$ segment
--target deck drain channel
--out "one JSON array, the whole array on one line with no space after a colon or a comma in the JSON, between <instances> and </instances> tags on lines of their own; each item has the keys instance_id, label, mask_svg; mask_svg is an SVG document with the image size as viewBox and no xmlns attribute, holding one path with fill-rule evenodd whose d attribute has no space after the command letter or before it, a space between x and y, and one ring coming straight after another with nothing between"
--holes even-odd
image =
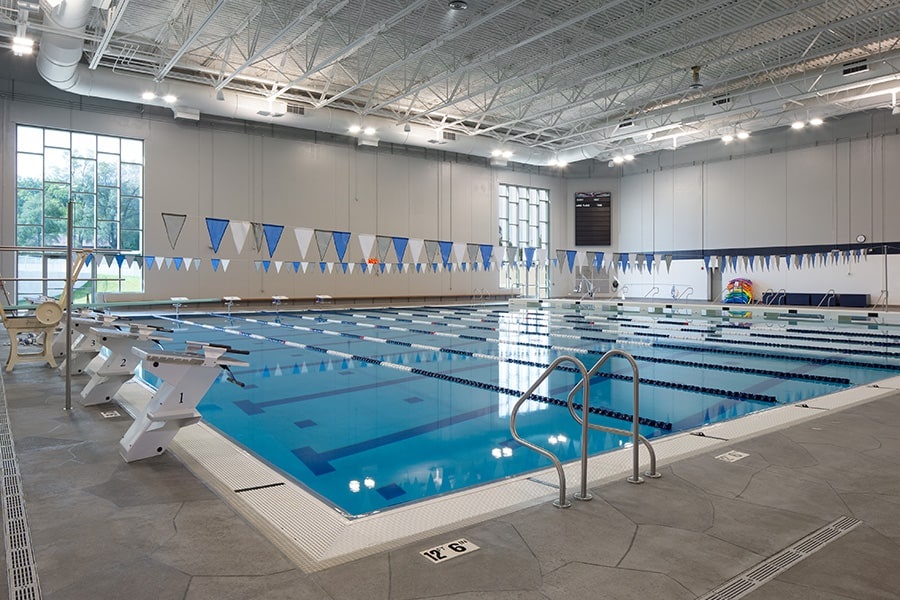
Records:
<instances>
[{"instance_id":1,"label":"deck drain channel","mask_svg":"<svg viewBox=\"0 0 900 600\"><path fill-rule=\"evenodd\" d=\"M697 600L736 600L754 591L762 585L858 526L862 522L852 517L842 516L833 522L805 537L794 544L751 568Z\"/></svg>"},{"instance_id":2,"label":"deck drain channel","mask_svg":"<svg viewBox=\"0 0 900 600\"><path fill-rule=\"evenodd\" d=\"M4 380L0 376L0 456L2 460L0 497L2 497L4 535L10 600L40 600L41 596L36 566L26 519L24 500L9 424L5 386Z\"/></svg>"}]
</instances>

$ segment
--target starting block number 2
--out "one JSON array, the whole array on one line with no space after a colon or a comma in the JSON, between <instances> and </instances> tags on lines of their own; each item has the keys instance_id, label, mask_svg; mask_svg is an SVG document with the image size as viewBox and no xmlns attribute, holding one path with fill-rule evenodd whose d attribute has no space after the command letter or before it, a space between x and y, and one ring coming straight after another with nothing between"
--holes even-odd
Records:
<instances>
[{"instance_id":1,"label":"starting block number 2","mask_svg":"<svg viewBox=\"0 0 900 600\"><path fill-rule=\"evenodd\" d=\"M420 554L434 563L440 563L445 561L479 549L477 545L465 539L458 540L445 544L420 552Z\"/></svg>"}]
</instances>

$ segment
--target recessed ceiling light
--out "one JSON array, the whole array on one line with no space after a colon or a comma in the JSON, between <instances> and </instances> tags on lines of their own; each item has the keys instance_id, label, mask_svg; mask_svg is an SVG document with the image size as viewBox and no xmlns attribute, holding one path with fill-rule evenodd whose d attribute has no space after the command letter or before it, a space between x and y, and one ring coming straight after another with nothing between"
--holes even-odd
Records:
<instances>
[{"instance_id":1,"label":"recessed ceiling light","mask_svg":"<svg viewBox=\"0 0 900 600\"><path fill-rule=\"evenodd\" d=\"M612 160L613 162L614 163L618 165L623 163L625 159L621 156L614 156Z\"/></svg>"},{"instance_id":2,"label":"recessed ceiling light","mask_svg":"<svg viewBox=\"0 0 900 600\"><path fill-rule=\"evenodd\" d=\"M628 154L623 157L625 161L632 161L635 159L634 155Z\"/></svg>"},{"instance_id":3,"label":"recessed ceiling light","mask_svg":"<svg viewBox=\"0 0 900 600\"><path fill-rule=\"evenodd\" d=\"M813 126L819 126L823 124L823 119L816 117L811 119L810 118L809 124Z\"/></svg>"},{"instance_id":4,"label":"recessed ceiling light","mask_svg":"<svg viewBox=\"0 0 900 600\"><path fill-rule=\"evenodd\" d=\"M177 97L171 94L167 94L162 97L163 101L170 104L174 104L177 100Z\"/></svg>"},{"instance_id":5,"label":"recessed ceiling light","mask_svg":"<svg viewBox=\"0 0 900 600\"><path fill-rule=\"evenodd\" d=\"M804 128L806 124L802 121L796 121L791 124L791 128L798 130Z\"/></svg>"},{"instance_id":6,"label":"recessed ceiling light","mask_svg":"<svg viewBox=\"0 0 900 600\"><path fill-rule=\"evenodd\" d=\"M376 133L376 129L373 127L366 127L362 132L366 135L373 135Z\"/></svg>"},{"instance_id":7,"label":"recessed ceiling light","mask_svg":"<svg viewBox=\"0 0 900 600\"><path fill-rule=\"evenodd\" d=\"M157 97L155 93L148 91L146 91L142 93L142 99L147 101L155 99Z\"/></svg>"},{"instance_id":8,"label":"recessed ceiling light","mask_svg":"<svg viewBox=\"0 0 900 600\"><path fill-rule=\"evenodd\" d=\"M349 132L353 134L359 133L362 130L361 126L357 125L354 124L349 127Z\"/></svg>"},{"instance_id":9,"label":"recessed ceiling light","mask_svg":"<svg viewBox=\"0 0 900 600\"><path fill-rule=\"evenodd\" d=\"M502 157L507 159L512 157L513 156L513 152L508 150L506 150L502 152Z\"/></svg>"},{"instance_id":10,"label":"recessed ceiling light","mask_svg":"<svg viewBox=\"0 0 900 600\"><path fill-rule=\"evenodd\" d=\"M746 131L742 131L737 133L737 138L741 140L745 140L749 138L750 134Z\"/></svg>"},{"instance_id":11,"label":"recessed ceiling light","mask_svg":"<svg viewBox=\"0 0 900 600\"><path fill-rule=\"evenodd\" d=\"M722 136L721 140L726 144L731 142L734 140L734 136L730 134L726 134Z\"/></svg>"},{"instance_id":12,"label":"recessed ceiling light","mask_svg":"<svg viewBox=\"0 0 900 600\"><path fill-rule=\"evenodd\" d=\"M496 157L501 156L502 152L503 151L499 149L495 149L491 151L491 155L492 157Z\"/></svg>"},{"instance_id":13,"label":"recessed ceiling light","mask_svg":"<svg viewBox=\"0 0 900 600\"><path fill-rule=\"evenodd\" d=\"M467 3L463 0L452 0L448 3L448 7L452 10L457 11L466 10L468 7Z\"/></svg>"}]
</instances>

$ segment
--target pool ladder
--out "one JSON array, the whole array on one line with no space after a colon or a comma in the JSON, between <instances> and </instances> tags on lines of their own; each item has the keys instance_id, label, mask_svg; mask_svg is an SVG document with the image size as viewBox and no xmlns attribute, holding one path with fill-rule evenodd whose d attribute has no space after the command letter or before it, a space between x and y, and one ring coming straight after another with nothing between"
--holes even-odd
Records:
<instances>
[{"instance_id":1,"label":"pool ladder","mask_svg":"<svg viewBox=\"0 0 900 600\"><path fill-rule=\"evenodd\" d=\"M615 349L607 352L589 369L578 359L568 355L560 356L549 365L527 391L523 393L512 409L510 417L510 429L512 437L521 444L548 458L553 463L559 478L559 498L552 503L559 508L567 508L571 506L566 495L566 478L562 464L555 454L522 438L518 433L516 425L517 414L521 406L542 383L562 364L567 362L572 363L581 375L580 381L572 388L567 398L567 407L570 414L582 427L581 460L581 490L574 495L575 499L583 501L591 500L592 496L587 490L588 437L590 429L632 437L632 473L627 482L638 484L644 481L639 472L640 457L639 452L641 443L646 446L650 459L649 470L643 475L652 479L661 477L656 468L656 457L655 452L648 440L639 433L640 422L639 415L639 377L637 364L633 356L624 351ZM630 363L633 373L633 406L632 431L604 426L589 422L589 404L590 380L606 362L616 356L624 358ZM575 409L573 399L580 389L582 396L582 415L578 415Z\"/></svg>"}]
</instances>

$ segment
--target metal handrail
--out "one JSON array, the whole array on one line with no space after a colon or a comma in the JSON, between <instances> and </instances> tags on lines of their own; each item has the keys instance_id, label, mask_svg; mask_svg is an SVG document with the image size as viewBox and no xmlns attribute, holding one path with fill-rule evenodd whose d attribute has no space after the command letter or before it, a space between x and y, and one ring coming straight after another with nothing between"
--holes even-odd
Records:
<instances>
[{"instance_id":1,"label":"metal handrail","mask_svg":"<svg viewBox=\"0 0 900 600\"><path fill-rule=\"evenodd\" d=\"M836 293L834 289L829 289L824 295L821 301L817 304L817 308L821 308L823 304L825 304L829 297L834 298L836 297Z\"/></svg>"},{"instance_id":2,"label":"metal handrail","mask_svg":"<svg viewBox=\"0 0 900 600\"><path fill-rule=\"evenodd\" d=\"M779 296L783 297L787 294L784 288L782 288L772 294L769 299L769 302L766 302L766 305L770 305L777 300Z\"/></svg>"},{"instance_id":3,"label":"metal handrail","mask_svg":"<svg viewBox=\"0 0 900 600\"><path fill-rule=\"evenodd\" d=\"M658 286L654 286L644 295L644 299L652 296L655 297L655 295L659 293L659 291L660 291Z\"/></svg>"},{"instance_id":4,"label":"metal handrail","mask_svg":"<svg viewBox=\"0 0 900 600\"><path fill-rule=\"evenodd\" d=\"M676 296L675 300L679 299L686 298L690 297L693 293L694 292L694 288L692 286L688 286L680 293Z\"/></svg>"},{"instance_id":5,"label":"metal handrail","mask_svg":"<svg viewBox=\"0 0 900 600\"><path fill-rule=\"evenodd\" d=\"M632 476L626 479L631 483L638 484L644 482L639 473L639 442L643 443L647 449L650 459L650 469L643 474L650 478L657 478L661 477L656 468L656 455L648 439L641 435L639 431L639 373L636 361L630 353L618 349L614 349L605 353L586 373L584 381L588 382L606 362L615 356L620 356L624 358L630 363L633 373L633 424L632 431L604 426L588 422L588 409L586 404L583 408L583 419L578 417L573 405L573 397L581 386L582 382L577 383L570 392L566 402L571 416L583 427L583 439L587 434L587 428L632 437ZM582 448L582 495L586 493L587 465L587 444L583 441Z\"/></svg>"},{"instance_id":6,"label":"metal handrail","mask_svg":"<svg viewBox=\"0 0 900 600\"><path fill-rule=\"evenodd\" d=\"M579 360L571 356L564 355L557 358L547 367L533 384L522 395L513 407L510 416L510 431L512 436L516 441L546 457L551 461L556 469L560 483L559 499L552 503L558 508L567 508L572 505L566 498L566 485L565 474L561 463L555 454L522 438L517 432L516 423L516 418L520 407L560 364L567 362L573 363L581 374L582 381L586 381L586 372L584 364ZM589 385L585 385L583 395L583 404L587 409L588 401ZM586 441L584 437L581 444L586 447ZM586 434L586 427L582 431Z\"/></svg>"}]
</instances>

